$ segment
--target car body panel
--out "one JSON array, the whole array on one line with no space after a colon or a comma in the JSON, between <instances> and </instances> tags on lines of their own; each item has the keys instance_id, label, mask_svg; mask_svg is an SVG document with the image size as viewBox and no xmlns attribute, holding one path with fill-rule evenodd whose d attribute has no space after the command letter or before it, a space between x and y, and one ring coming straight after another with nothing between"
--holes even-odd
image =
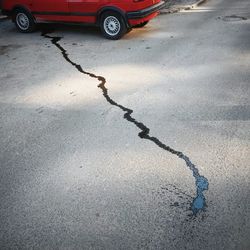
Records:
<instances>
[{"instance_id":1,"label":"car body panel","mask_svg":"<svg viewBox=\"0 0 250 250\"><path fill-rule=\"evenodd\" d=\"M68 16L69 12L68 5L68 1L66 0L52 0L54 1L48 0L33 0L32 3L32 11L31 11L36 20L41 21L70 21L70 17ZM61 15L64 14L66 15Z\"/></svg>"},{"instance_id":2,"label":"car body panel","mask_svg":"<svg viewBox=\"0 0 250 250\"><path fill-rule=\"evenodd\" d=\"M77 22L97 24L101 13L106 10L114 10L122 14L128 26L134 26L143 22L148 21L157 16L159 9L163 7L164 3L162 0L52 0L3 0L2 7L4 14L11 14L14 8L19 7L23 7L32 13L36 22L48 22L52 21L67 22Z\"/></svg>"}]
</instances>

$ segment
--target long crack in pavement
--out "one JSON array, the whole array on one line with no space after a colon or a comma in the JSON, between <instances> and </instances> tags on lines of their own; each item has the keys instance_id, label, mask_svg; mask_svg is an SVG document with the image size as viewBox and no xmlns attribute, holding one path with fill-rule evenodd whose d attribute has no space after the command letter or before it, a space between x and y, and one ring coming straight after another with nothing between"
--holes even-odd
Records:
<instances>
[{"instance_id":1,"label":"long crack in pavement","mask_svg":"<svg viewBox=\"0 0 250 250\"><path fill-rule=\"evenodd\" d=\"M97 86L102 90L103 95L108 103L119 108L124 112L125 112L124 117L127 121L132 123L142 131L137 135L142 139L149 140L164 150L169 152L177 156L181 159L184 160L187 166L192 172L195 179L196 189L196 196L193 200L191 205L191 209L194 216L200 211L205 209L206 205L206 200L203 191L208 190L209 184L207 178L199 174L199 170L197 168L185 154L170 147L161 142L158 138L149 135L150 129L141 122L137 121L136 119L132 117L133 110L129 109L114 101L109 95L108 90L105 85L107 80L102 76L95 75L94 73L88 72L83 70L82 66L74 62L70 59L68 54L66 50L61 46L59 42L63 37L56 37L48 35L52 31L43 31L41 35L46 38L50 39L52 44L56 46L61 52L65 60L77 69L81 73L89 76L98 80L101 83Z\"/></svg>"}]
</instances>

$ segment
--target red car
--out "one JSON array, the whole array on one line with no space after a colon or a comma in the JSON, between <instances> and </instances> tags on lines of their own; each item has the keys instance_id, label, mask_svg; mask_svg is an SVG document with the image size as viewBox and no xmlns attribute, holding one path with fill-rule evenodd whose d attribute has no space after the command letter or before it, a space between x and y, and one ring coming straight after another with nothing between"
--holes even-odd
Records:
<instances>
[{"instance_id":1,"label":"red car","mask_svg":"<svg viewBox=\"0 0 250 250\"><path fill-rule=\"evenodd\" d=\"M11 16L16 25L17 29L22 32L32 32L35 28L36 23L45 22L59 22L82 23L94 24L95 25L100 26L102 32L105 37L111 39L119 39L129 30L134 27L142 27L158 14L160 9L164 6L165 2L161 0L2 0L2 12L6 15Z\"/></svg>"}]
</instances>

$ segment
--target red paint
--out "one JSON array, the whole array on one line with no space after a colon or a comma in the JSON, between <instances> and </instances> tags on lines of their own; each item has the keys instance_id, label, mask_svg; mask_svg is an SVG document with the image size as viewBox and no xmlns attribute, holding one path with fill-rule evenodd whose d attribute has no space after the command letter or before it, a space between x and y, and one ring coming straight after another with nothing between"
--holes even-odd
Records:
<instances>
[{"instance_id":1,"label":"red paint","mask_svg":"<svg viewBox=\"0 0 250 250\"><path fill-rule=\"evenodd\" d=\"M127 22L128 26L133 26L152 19L159 13L158 9L153 10L149 13L145 13L141 16L133 17L129 16L130 13L138 12L139 11L141 15L144 10L148 8L153 7L163 1L160 0L2 0L2 9L10 13L17 7L22 7L31 12L34 17L36 22L52 21L75 22L81 22L85 23L98 24L98 19L102 10L110 8L110 9L114 9L123 15Z\"/></svg>"}]
</instances>

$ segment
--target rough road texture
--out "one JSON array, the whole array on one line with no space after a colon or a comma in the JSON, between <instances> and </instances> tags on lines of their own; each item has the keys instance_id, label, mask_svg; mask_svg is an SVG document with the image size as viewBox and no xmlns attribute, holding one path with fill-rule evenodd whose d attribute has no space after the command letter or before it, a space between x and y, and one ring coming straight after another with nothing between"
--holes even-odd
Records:
<instances>
[{"instance_id":1,"label":"rough road texture","mask_svg":"<svg viewBox=\"0 0 250 250\"><path fill-rule=\"evenodd\" d=\"M200 2L200 0L166 0L166 5L165 10L163 8L163 12L166 10L173 10L171 11L176 10L183 9L183 8L191 6L196 4Z\"/></svg>"},{"instance_id":2,"label":"rough road texture","mask_svg":"<svg viewBox=\"0 0 250 250\"><path fill-rule=\"evenodd\" d=\"M249 197L249 141L250 137L249 48L249 1L211 1L197 9L176 14L160 16L143 29L134 30L119 41L108 41L102 38L98 30L91 28L68 26L51 26L55 31L48 36L62 37L57 43L66 51L70 60L91 75L82 74L65 59L50 38L40 37L41 29L32 34L18 34L10 21L0 22L0 192L0 249L7 249L199 249L249 249ZM199 169L199 174L209 179L209 189L205 193L207 208L193 216L190 207L197 192L193 175L182 159L158 147L150 140L143 140L137 135L140 131L136 125L122 118L128 110L127 118L133 118L151 130L149 134L172 148L185 153ZM106 81L105 88L98 88L98 78L91 77L92 73L96 76L104 76Z\"/></svg>"}]
</instances>

